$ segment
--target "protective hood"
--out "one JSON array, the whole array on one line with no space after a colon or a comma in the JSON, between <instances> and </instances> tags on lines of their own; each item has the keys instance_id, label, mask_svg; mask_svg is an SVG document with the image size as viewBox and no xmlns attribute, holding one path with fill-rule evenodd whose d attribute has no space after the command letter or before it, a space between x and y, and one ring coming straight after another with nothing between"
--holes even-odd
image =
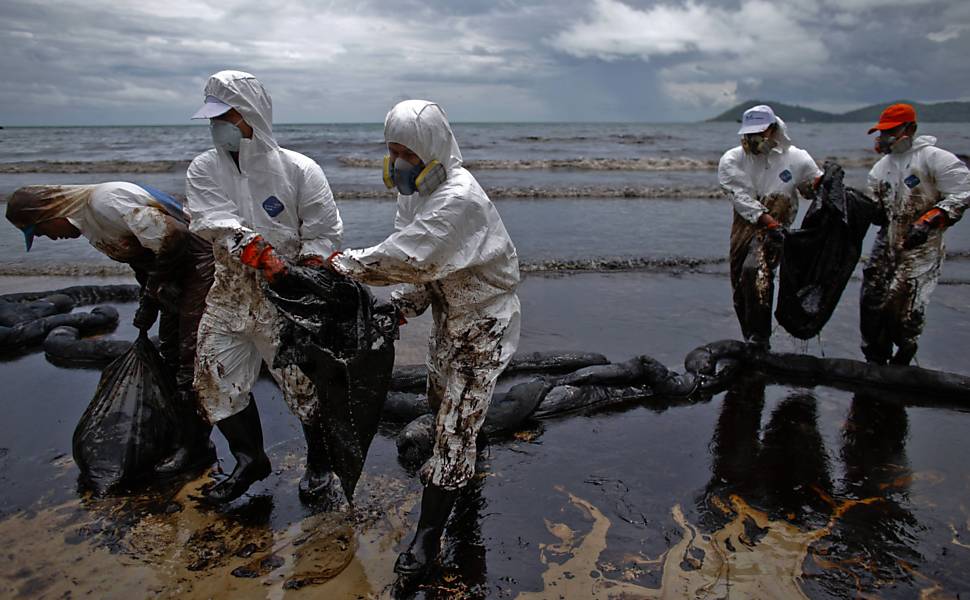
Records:
<instances>
[{"instance_id":1,"label":"protective hood","mask_svg":"<svg viewBox=\"0 0 970 600\"><path fill-rule=\"evenodd\" d=\"M921 135L914 138L912 146L910 151L915 151L927 147L936 146L937 139L935 136L927 135Z\"/></svg>"},{"instance_id":2,"label":"protective hood","mask_svg":"<svg viewBox=\"0 0 970 600\"><path fill-rule=\"evenodd\" d=\"M244 119L254 130L254 136L264 143L276 147L276 142L272 132L272 101L270 95L253 75L242 71L226 70L215 73L211 76L205 86L203 93L203 97L210 95L233 107L242 115Z\"/></svg>"},{"instance_id":3,"label":"protective hood","mask_svg":"<svg viewBox=\"0 0 970 600\"><path fill-rule=\"evenodd\" d=\"M775 121L778 126L778 134L775 138L779 145L775 148L783 152L789 149L793 143L791 139L785 122L780 117L776 116Z\"/></svg>"},{"instance_id":4,"label":"protective hood","mask_svg":"<svg viewBox=\"0 0 970 600\"><path fill-rule=\"evenodd\" d=\"M83 211L89 204L96 185L67 185L61 186L36 185L23 187L15 191L7 202L6 218L20 230L47 220L58 218L69 218Z\"/></svg>"},{"instance_id":5,"label":"protective hood","mask_svg":"<svg viewBox=\"0 0 970 600\"><path fill-rule=\"evenodd\" d=\"M463 164L461 153L445 113L437 103L421 100L407 100L399 103L390 110L385 119L384 137L386 142L402 144L418 155L425 164L429 164L432 160L437 160L444 166L449 175Z\"/></svg>"}]
</instances>

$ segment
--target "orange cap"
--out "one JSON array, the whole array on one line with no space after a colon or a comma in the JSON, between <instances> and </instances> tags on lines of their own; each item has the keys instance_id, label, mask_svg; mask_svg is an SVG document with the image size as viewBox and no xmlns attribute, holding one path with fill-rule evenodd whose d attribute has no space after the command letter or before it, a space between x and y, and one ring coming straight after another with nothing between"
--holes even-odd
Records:
<instances>
[{"instance_id":1,"label":"orange cap","mask_svg":"<svg viewBox=\"0 0 970 600\"><path fill-rule=\"evenodd\" d=\"M868 134L878 131L892 129L905 123L916 122L916 113L914 108L908 104L901 103L891 105L882 112L880 116L879 121L876 125L869 129Z\"/></svg>"}]
</instances>

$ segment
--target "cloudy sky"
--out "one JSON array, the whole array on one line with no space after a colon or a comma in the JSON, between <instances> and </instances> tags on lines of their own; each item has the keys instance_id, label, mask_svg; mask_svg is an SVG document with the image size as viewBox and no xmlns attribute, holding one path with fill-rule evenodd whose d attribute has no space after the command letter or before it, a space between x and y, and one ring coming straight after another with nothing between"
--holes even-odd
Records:
<instances>
[{"instance_id":1,"label":"cloudy sky","mask_svg":"<svg viewBox=\"0 0 970 600\"><path fill-rule=\"evenodd\" d=\"M284 0L84 0L46 1L4 0L0 4L0 124L143 124L182 123L200 101L202 84L210 73L225 68L245 69L260 78L273 95L277 122L377 122L397 99L420 96L441 102L455 121L685 121L706 118L741 100L756 98L796 103L820 109L841 110L903 97L923 101L970 99L970 3L965 0L731 0L720 2L693 0L396 0L392 2Z\"/></svg>"}]
</instances>

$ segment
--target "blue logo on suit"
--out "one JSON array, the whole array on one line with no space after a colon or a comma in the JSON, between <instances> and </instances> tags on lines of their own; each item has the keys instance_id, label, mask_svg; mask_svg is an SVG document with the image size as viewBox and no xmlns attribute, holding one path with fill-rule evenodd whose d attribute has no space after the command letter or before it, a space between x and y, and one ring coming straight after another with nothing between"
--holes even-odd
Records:
<instances>
[{"instance_id":1,"label":"blue logo on suit","mask_svg":"<svg viewBox=\"0 0 970 600\"><path fill-rule=\"evenodd\" d=\"M275 217L285 210L284 204L275 196L271 196L262 202L262 206L266 212L271 217Z\"/></svg>"},{"instance_id":2,"label":"blue logo on suit","mask_svg":"<svg viewBox=\"0 0 970 600\"><path fill-rule=\"evenodd\" d=\"M780 173L779 177L782 181L786 183L792 180L792 176L791 172L787 169L786 169Z\"/></svg>"}]
</instances>

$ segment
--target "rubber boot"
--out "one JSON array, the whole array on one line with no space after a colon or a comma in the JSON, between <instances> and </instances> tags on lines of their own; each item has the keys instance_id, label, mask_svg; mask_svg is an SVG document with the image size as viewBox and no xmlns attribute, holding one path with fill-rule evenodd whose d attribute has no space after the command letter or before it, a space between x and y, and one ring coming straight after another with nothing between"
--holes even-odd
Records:
<instances>
[{"instance_id":1,"label":"rubber boot","mask_svg":"<svg viewBox=\"0 0 970 600\"><path fill-rule=\"evenodd\" d=\"M746 340L746 341L752 351L756 353L762 354L770 352L770 337L760 336L753 336Z\"/></svg>"},{"instance_id":2,"label":"rubber boot","mask_svg":"<svg viewBox=\"0 0 970 600\"><path fill-rule=\"evenodd\" d=\"M304 423L303 427L307 448L307 458L306 469L299 483L299 496L302 501L313 506L332 511L343 510L349 508L349 502L345 496L339 477L333 472L330 457L324 439L323 433L318 424L309 425Z\"/></svg>"},{"instance_id":3,"label":"rubber boot","mask_svg":"<svg viewBox=\"0 0 970 600\"><path fill-rule=\"evenodd\" d=\"M457 497L457 491L449 491L433 485L427 485L424 489L418 526L415 535L406 551L399 555L394 567L395 573L408 576L425 575L439 555L442 534Z\"/></svg>"},{"instance_id":4,"label":"rubber boot","mask_svg":"<svg viewBox=\"0 0 970 600\"><path fill-rule=\"evenodd\" d=\"M895 354L890 360L888 364L905 366L909 365L916 354L918 349L918 344L914 342L904 342L903 344L899 345Z\"/></svg>"},{"instance_id":5,"label":"rubber boot","mask_svg":"<svg viewBox=\"0 0 970 600\"><path fill-rule=\"evenodd\" d=\"M204 466L211 465L216 459L215 447L209 438L211 433L212 427L201 418L196 410L196 397L194 392L177 392L176 403L180 416L180 423L181 427L178 433L178 442L174 451L155 466L156 473L167 475Z\"/></svg>"},{"instance_id":6,"label":"rubber boot","mask_svg":"<svg viewBox=\"0 0 970 600\"><path fill-rule=\"evenodd\" d=\"M254 483L267 477L271 473L270 462L263 448L263 440L258 411L255 401L251 398L247 407L238 413L218 422L217 426L224 436L237 463L230 476L214 486L204 495L210 503L224 503L238 498Z\"/></svg>"}]
</instances>

